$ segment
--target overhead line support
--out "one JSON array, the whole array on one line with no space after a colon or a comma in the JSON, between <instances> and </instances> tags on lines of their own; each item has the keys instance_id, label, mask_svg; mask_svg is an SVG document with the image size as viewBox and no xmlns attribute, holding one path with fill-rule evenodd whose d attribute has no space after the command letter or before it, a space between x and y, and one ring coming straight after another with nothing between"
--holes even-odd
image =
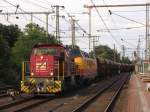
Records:
<instances>
[{"instance_id":1,"label":"overhead line support","mask_svg":"<svg viewBox=\"0 0 150 112\"><path fill-rule=\"evenodd\" d=\"M89 5L84 5L85 8L93 8L98 7L96 8L101 7L132 7L145 6L150 3L146 3L148 4L130 4L116 5L93 5L87 6Z\"/></svg>"},{"instance_id":2,"label":"overhead line support","mask_svg":"<svg viewBox=\"0 0 150 112\"><path fill-rule=\"evenodd\" d=\"M5 12L1 13L0 14L1 15L7 15L7 22L8 20L8 16L11 15L31 15L31 24L33 21L33 14L45 14L46 16L46 34L48 38L48 15L54 13L54 11L50 12L11 12L3 13Z\"/></svg>"},{"instance_id":3,"label":"overhead line support","mask_svg":"<svg viewBox=\"0 0 150 112\"><path fill-rule=\"evenodd\" d=\"M91 8L89 8L89 51L90 53L90 49L91 45L90 46L91 38Z\"/></svg>"},{"instance_id":4,"label":"overhead line support","mask_svg":"<svg viewBox=\"0 0 150 112\"><path fill-rule=\"evenodd\" d=\"M59 19L60 15L59 14L59 10L60 8L64 8L64 6L56 5L52 6L52 7L56 8L56 38L60 43L60 36L59 23Z\"/></svg>"},{"instance_id":5,"label":"overhead line support","mask_svg":"<svg viewBox=\"0 0 150 112\"><path fill-rule=\"evenodd\" d=\"M74 48L76 43L75 40L75 22L76 20L71 17L71 22L72 34L72 48Z\"/></svg>"},{"instance_id":6,"label":"overhead line support","mask_svg":"<svg viewBox=\"0 0 150 112\"><path fill-rule=\"evenodd\" d=\"M0 15L16 15L29 14L51 14L55 12L53 11L51 12L16 12L18 13L12 12L7 12L5 13L6 12L1 12Z\"/></svg>"}]
</instances>

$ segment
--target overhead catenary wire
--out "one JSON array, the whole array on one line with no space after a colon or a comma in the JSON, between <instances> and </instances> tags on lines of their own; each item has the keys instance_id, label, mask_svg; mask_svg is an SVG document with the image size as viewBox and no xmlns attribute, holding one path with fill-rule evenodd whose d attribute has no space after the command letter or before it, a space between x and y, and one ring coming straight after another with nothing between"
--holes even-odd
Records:
<instances>
[{"instance_id":1,"label":"overhead catenary wire","mask_svg":"<svg viewBox=\"0 0 150 112\"><path fill-rule=\"evenodd\" d=\"M82 29L83 28L81 32L83 31L83 33L87 34L84 32L84 28L81 24ZM109 31L111 30L110 28ZM39 19L40 19L40 18L39 17ZM106 21L105 20L105 22L106 22ZM80 23L80 22L79 21L79 23ZM106 25L107 25L107 24L106 23Z\"/></svg>"},{"instance_id":2,"label":"overhead catenary wire","mask_svg":"<svg viewBox=\"0 0 150 112\"><path fill-rule=\"evenodd\" d=\"M17 6L13 4L6 0L2 0L5 2L9 4L14 7L18 7ZM44 21L39 18L35 16L32 16L41 22L46 23ZM84 33L86 33L86 32L81 26L81 24L80 26L77 22L77 24ZM27 12L25 11L19 7L18 8L19 10L23 12ZM55 27L51 26L53 25L48 24L49 26L55 29ZM24 17L24 14L23 15ZM79 34L79 31L78 32Z\"/></svg>"},{"instance_id":3,"label":"overhead catenary wire","mask_svg":"<svg viewBox=\"0 0 150 112\"><path fill-rule=\"evenodd\" d=\"M16 8L16 10L15 15L17 13L17 9L21 6L17 5ZM29 20L23 13L23 17L28 21Z\"/></svg>"},{"instance_id":4,"label":"overhead catenary wire","mask_svg":"<svg viewBox=\"0 0 150 112\"><path fill-rule=\"evenodd\" d=\"M88 34L85 29L84 30L78 22L76 22L76 23L84 33L88 35Z\"/></svg>"},{"instance_id":5,"label":"overhead catenary wire","mask_svg":"<svg viewBox=\"0 0 150 112\"><path fill-rule=\"evenodd\" d=\"M113 14L123 18L136 23L143 25L144 28L146 25L137 21L136 21L132 19L130 19L126 17L124 17L118 14L112 13L113 12L109 10L107 11L111 14L109 15ZM129 45L136 46L128 42L125 43L128 43ZM135 12L137 12L136 10ZM103 1L104 3L104 0ZM105 6L106 6L106 5L105 4ZM108 10L108 7L107 8ZM129 12L129 11L128 10L128 12ZM138 10L138 12L139 12L139 11Z\"/></svg>"},{"instance_id":6,"label":"overhead catenary wire","mask_svg":"<svg viewBox=\"0 0 150 112\"><path fill-rule=\"evenodd\" d=\"M81 35L77 35L76 38L82 38L80 39L88 38L88 36L84 36L84 37ZM68 38L72 39L70 37L72 36L70 35L66 36L60 36L65 39L66 38L67 39Z\"/></svg>"},{"instance_id":7,"label":"overhead catenary wire","mask_svg":"<svg viewBox=\"0 0 150 112\"><path fill-rule=\"evenodd\" d=\"M79 37L81 38L79 39L87 37L83 34L87 34L88 36L88 34L84 28L76 21L75 20L75 24L78 25L79 29L84 33L82 33L78 30L76 30L77 33L83 35ZM74 18L69 14L71 13L69 13L65 10L66 13L68 17ZM71 24L70 21L65 18L63 18L67 23ZM77 39L79 36L76 36ZM82 40L81 39L81 41L82 41Z\"/></svg>"},{"instance_id":8,"label":"overhead catenary wire","mask_svg":"<svg viewBox=\"0 0 150 112\"><path fill-rule=\"evenodd\" d=\"M10 7L14 7L12 6L4 6L0 5L0 7L5 7L3 8Z\"/></svg>"},{"instance_id":9,"label":"overhead catenary wire","mask_svg":"<svg viewBox=\"0 0 150 112\"><path fill-rule=\"evenodd\" d=\"M84 33L88 35L87 31L76 21L75 22ZM69 13L65 10L64 10L69 18L70 17L71 17L70 13Z\"/></svg>"},{"instance_id":10,"label":"overhead catenary wire","mask_svg":"<svg viewBox=\"0 0 150 112\"><path fill-rule=\"evenodd\" d=\"M40 21L40 22L45 23L46 23L46 22L37 17L33 15L33 17ZM17 6L13 4L6 0L2 0L5 2L9 4L14 7L15 7ZM27 12L25 11L21 8L19 7L18 9L23 12ZM55 29L55 27L49 24L48 24L51 28Z\"/></svg>"},{"instance_id":11,"label":"overhead catenary wire","mask_svg":"<svg viewBox=\"0 0 150 112\"><path fill-rule=\"evenodd\" d=\"M7 18L5 14L4 16L5 18L9 24L13 24L11 21L7 20Z\"/></svg>"},{"instance_id":12,"label":"overhead catenary wire","mask_svg":"<svg viewBox=\"0 0 150 112\"><path fill-rule=\"evenodd\" d=\"M140 7L148 5L150 5L150 3L144 3L146 4L142 3L144 4L129 4L115 5L99 5L87 6L85 7L91 8L96 7L100 7L98 8L102 7L100 8L105 7Z\"/></svg>"},{"instance_id":13,"label":"overhead catenary wire","mask_svg":"<svg viewBox=\"0 0 150 112\"><path fill-rule=\"evenodd\" d=\"M88 45L88 43L80 39L81 40L78 39L77 41L82 41L83 44Z\"/></svg>"},{"instance_id":14,"label":"overhead catenary wire","mask_svg":"<svg viewBox=\"0 0 150 112\"><path fill-rule=\"evenodd\" d=\"M112 16L110 16L112 21L113 22L115 26L117 26L115 21ZM119 31L121 30L118 30L120 33L116 33L120 35L118 36L123 37L119 34L121 33L123 33L121 34L126 35L124 34L126 33L122 32ZM103 0L103 3L106 5L105 1ZM106 7L108 9L106 10L110 10L108 8L110 7Z\"/></svg>"},{"instance_id":15,"label":"overhead catenary wire","mask_svg":"<svg viewBox=\"0 0 150 112\"><path fill-rule=\"evenodd\" d=\"M29 3L35 6L45 9L49 9L51 8L43 7L43 6L38 4L34 2L32 2L33 0L32 1L28 0L21 0L24 2Z\"/></svg>"},{"instance_id":16,"label":"overhead catenary wire","mask_svg":"<svg viewBox=\"0 0 150 112\"><path fill-rule=\"evenodd\" d=\"M118 36L123 37L127 37L125 36L121 36L120 34L127 35L119 29L118 31L121 33L116 33L120 35ZM115 26L117 26L116 21L112 18L114 17L110 16L112 21L113 22ZM107 6L107 5L104 0L103 1L103 3ZM106 7L108 11L109 11L109 7L107 7ZM126 30L131 28L127 27ZM114 29L114 30L118 30L116 29ZM112 29L112 30L113 30L113 29Z\"/></svg>"},{"instance_id":17,"label":"overhead catenary wire","mask_svg":"<svg viewBox=\"0 0 150 112\"><path fill-rule=\"evenodd\" d=\"M115 38L109 29L107 25L101 15L96 7L95 7L94 7L99 17L103 23L105 27L108 31L108 32L114 40L119 46L120 48L121 45L120 44ZM93 0L91 0L92 4L95 6L95 2L94 4Z\"/></svg>"},{"instance_id":18,"label":"overhead catenary wire","mask_svg":"<svg viewBox=\"0 0 150 112\"><path fill-rule=\"evenodd\" d=\"M117 28L119 29L115 28L117 29L108 29L111 31L119 31L120 32L120 30L124 29L122 28ZM111 17L113 16L110 16L111 20L114 24L116 26L117 26L115 20ZM118 34L121 38L124 37L120 35L121 33L125 34L122 32L120 33L117 33L117 36ZM104 0L103 1L103 3L107 6L107 5ZM107 10L109 10L109 7L107 7L106 6ZM106 31L108 30L103 30ZM127 29L126 28L126 30L127 30Z\"/></svg>"},{"instance_id":19,"label":"overhead catenary wire","mask_svg":"<svg viewBox=\"0 0 150 112\"><path fill-rule=\"evenodd\" d=\"M78 26L81 30L82 31L84 32L82 34L87 32L80 26L82 25L78 25L80 24L75 21ZM68 23L71 24L70 21L69 22L66 18L62 18ZM81 34L78 29L77 32ZM70 31L72 30L67 30ZM88 34L87 33L87 35L88 35Z\"/></svg>"},{"instance_id":20,"label":"overhead catenary wire","mask_svg":"<svg viewBox=\"0 0 150 112\"><path fill-rule=\"evenodd\" d=\"M121 40L131 46L132 46L136 47L137 46L133 44L128 42L121 38Z\"/></svg>"},{"instance_id":21,"label":"overhead catenary wire","mask_svg":"<svg viewBox=\"0 0 150 112\"><path fill-rule=\"evenodd\" d=\"M2 14L3 10L2 11L0 14L3 15L6 20L9 24L13 24L13 23L9 21L8 16L10 16L8 13L8 12L4 14ZM18 16L16 16L16 19L18 19ZM26 20L27 20L27 18L23 16ZM17 11L17 5L16 7L16 11ZM5 8L7 10L8 10L6 6ZM15 6L11 6L9 7L13 7ZM15 12L14 15L17 15L15 14L16 12Z\"/></svg>"},{"instance_id":22,"label":"overhead catenary wire","mask_svg":"<svg viewBox=\"0 0 150 112\"><path fill-rule=\"evenodd\" d=\"M40 3L47 5L52 5L50 3L45 0L35 0L38 1Z\"/></svg>"},{"instance_id":23,"label":"overhead catenary wire","mask_svg":"<svg viewBox=\"0 0 150 112\"><path fill-rule=\"evenodd\" d=\"M89 36L84 36L84 34L88 34L87 35L89 34L83 29L85 28L81 28L83 27L76 21L75 20L75 24L78 25L79 29L83 32L83 35L81 36L76 36L76 38L79 38L75 41L79 41L79 40L79 39L84 38ZM65 18L63 18L67 23L71 24L71 22ZM72 20L72 16L66 11L64 12L66 12L68 17L71 17ZM82 34L79 30L76 30L77 33ZM61 36L61 37L65 38L63 37L67 38L69 36ZM85 46L86 45L88 44L84 41ZM82 41L83 42L81 39L80 41ZM71 37L71 36L70 35L70 37Z\"/></svg>"},{"instance_id":24,"label":"overhead catenary wire","mask_svg":"<svg viewBox=\"0 0 150 112\"><path fill-rule=\"evenodd\" d=\"M15 8L16 8L14 15L16 15L18 8L21 6L17 5L16 4ZM8 13L3 14L8 16L6 17L7 19L5 20L9 21L8 20L9 13L7 12ZM22 16L23 16L25 20L29 20L27 17L22 14ZM12 5L8 7L15 7ZM8 8L6 7L4 8L8 10ZM1 14L1 16L2 14L3 16L2 11L0 14ZM16 19L18 19L17 16L16 17ZM11 24L13 24L12 22Z\"/></svg>"},{"instance_id":25,"label":"overhead catenary wire","mask_svg":"<svg viewBox=\"0 0 150 112\"><path fill-rule=\"evenodd\" d=\"M120 15L115 13L110 10L109 9L109 13L120 17L125 19L136 23L142 25L146 26L146 25L140 22L134 20Z\"/></svg>"},{"instance_id":26,"label":"overhead catenary wire","mask_svg":"<svg viewBox=\"0 0 150 112\"><path fill-rule=\"evenodd\" d=\"M132 12L130 13L134 12L132 13L137 12L135 13L140 12L145 12L147 10L127 10L129 11L123 10L121 11L113 10L113 12Z\"/></svg>"},{"instance_id":27,"label":"overhead catenary wire","mask_svg":"<svg viewBox=\"0 0 150 112\"><path fill-rule=\"evenodd\" d=\"M65 18L61 18L64 19L67 23L71 24L70 21ZM82 26L78 24L78 25L80 28L82 32L83 30L86 31L81 27ZM76 32L83 35L83 33L84 33L86 32L81 33L81 32L78 31L80 30L76 30ZM63 31L71 31L71 29L69 30L60 30ZM81 36L84 37L86 36ZM70 37L71 37L71 36L70 35ZM76 35L76 37L77 37L77 36Z\"/></svg>"},{"instance_id":28,"label":"overhead catenary wire","mask_svg":"<svg viewBox=\"0 0 150 112\"><path fill-rule=\"evenodd\" d=\"M76 38L80 38L78 37L83 38L87 37L89 36L84 36L84 33L82 33L78 30L76 30L77 33L83 35L81 36L76 36ZM70 24L70 22L66 19L64 19L64 20ZM60 36L66 38L68 37L72 37L70 36ZM69 30L61 30L64 31L71 31L71 29Z\"/></svg>"},{"instance_id":29,"label":"overhead catenary wire","mask_svg":"<svg viewBox=\"0 0 150 112\"><path fill-rule=\"evenodd\" d=\"M130 27L118 28L113 28L108 30L127 30L128 30L141 28L146 26L138 26L136 27ZM108 29L101 29L96 31L98 31L102 32L100 31L104 32L102 31L106 32L107 30Z\"/></svg>"}]
</instances>

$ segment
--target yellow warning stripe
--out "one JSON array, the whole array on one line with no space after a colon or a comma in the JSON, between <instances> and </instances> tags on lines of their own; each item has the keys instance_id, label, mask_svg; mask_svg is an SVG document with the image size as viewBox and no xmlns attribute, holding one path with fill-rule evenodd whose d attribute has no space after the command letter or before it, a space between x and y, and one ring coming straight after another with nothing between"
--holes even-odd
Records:
<instances>
[{"instance_id":1,"label":"yellow warning stripe","mask_svg":"<svg viewBox=\"0 0 150 112\"><path fill-rule=\"evenodd\" d=\"M30 82L33 84L37 81L36 80L32 78L30 78L29 81Z\"/></svg>"},{"instance_id":2,"label":"yellow warning stripe","mask_svg":"<svg viewBox=\"0 0 150 112\"><path fill-rule=\"evenodd\" d=\"M47 87L47 91L50 93L55 93L60 91L62 89L58 88L55 88Z\"/></svg>"},{"instance_id":3,"label":"yellow warning stripe","mask_svg":"<svg viewBox=\"0 0 150 112\"><path fill-rule=\"evenodd\" d=\"M55 86L53 87L49 86L47 87L47 91L50 93L54 93L62 91L61 90L61 81L55 81Z\"/></svg>"},{"instance_id":4,"label":"yellow warning stripe","mask_svg":"<svg viewBox=\"0 0 150 112\"><path fill-rule=\"evenodd\" d=\"M59 88L61 88L61 81L55 81L55 85Z\"/></svg>"},{"instance_id":5,"label":"yellow warning stripe","mask_svg":"<svg viewBox=\"0 0 150 112\"><path fill-rule=\"evenodd\" d=\"M28 93L29 93L29 87L27 86L22 86L21 89L21 91Z\"/></svg>"}]
</instances>

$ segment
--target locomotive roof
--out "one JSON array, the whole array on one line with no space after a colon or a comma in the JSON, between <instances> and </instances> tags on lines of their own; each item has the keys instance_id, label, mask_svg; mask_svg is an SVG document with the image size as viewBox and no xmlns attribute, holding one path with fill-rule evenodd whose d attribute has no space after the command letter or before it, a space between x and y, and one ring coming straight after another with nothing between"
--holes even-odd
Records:
<instances>
[{"instance_id":1,"label":"locomotive roof","mask_svg":"<svg viewBox=\"0 0 150 112\"><path fill-rule=\"evenodd\" d=\"M43 47L65 47L61 44L38 44L34 46L34 48Z\"/></svg>"}]
</instances>

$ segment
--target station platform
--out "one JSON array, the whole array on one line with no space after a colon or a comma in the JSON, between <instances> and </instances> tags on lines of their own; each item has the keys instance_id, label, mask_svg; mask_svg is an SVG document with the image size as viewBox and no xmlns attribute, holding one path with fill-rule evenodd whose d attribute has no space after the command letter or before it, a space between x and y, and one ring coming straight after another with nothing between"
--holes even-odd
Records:
<instances>
[{"instance_id":1,"label":"station platform","mask_svg":"<svg viewBox=\"0 0 150 112\"><path fill-rule=\"evenodd\" d=\"M114 112L150 112L150 74L145 75L137 74L133 74L135 75L131 75L131 77L128 83L129 84L126 84L121 93L119 97L118 96L118 100L115 105L116 105L113 111Z\"/></svg>"}]
</instances>

